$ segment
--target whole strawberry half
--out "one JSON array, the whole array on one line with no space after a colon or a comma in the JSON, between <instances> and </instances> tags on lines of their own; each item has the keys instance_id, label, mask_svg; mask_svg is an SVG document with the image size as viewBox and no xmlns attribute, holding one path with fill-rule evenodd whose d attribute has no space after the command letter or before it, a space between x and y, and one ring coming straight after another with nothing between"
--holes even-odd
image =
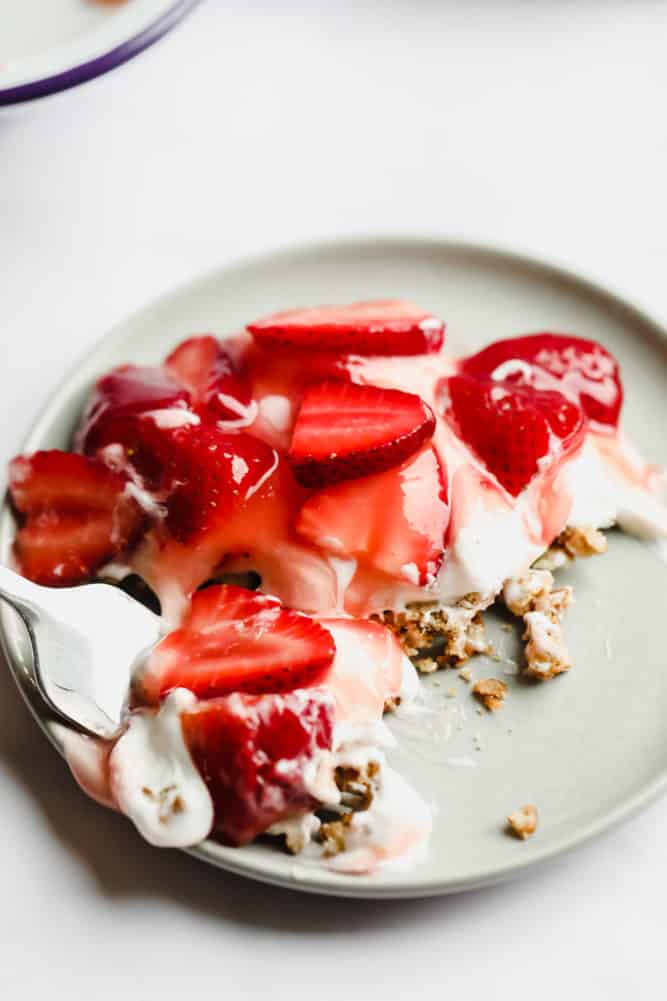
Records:
<instances>
[{"instance_id":1,"label":"whole strawberry half","mask_svg":"<svg viewBox=\"0 0 667 1001\"><path fill-rule=\"evenodd\" d=\"M343 556L352 556L367 565L413 584L424 585L435 576L443 559L445 535L449 519L446 474L433 448L428 447L396 468L361 479L333 485L312 495L301 508L296 523L297 532L316 546Z\"/></svg>"},{"instance_id":2,"label":"whole strawberry half","mask_svg":"<svg viewBox=\"0 0 667 1001\"><path fill-rule=\"evenodd\" d=\"M539 389L557 389L582 408L588 419L604 426L617 427L623 400L623 393L618 364L615 358L599 343L574 336L549 333L540 333L496 342L463 361L461 370L468 375L535 387Z\"/></svg>"},{"instance_id":3,"label":"whole strawberry half","mask_svg":"<svg viewBox=\"0 0 667 1001\"><path fill-rule=\"evenodd\" d=\"M20 573L40 584L65 586L87 581L101 565L121 553L138 538L144 526L144 517L136 502L125 493L126 478L108 469L100 462L80 455L53 450L15 458L9 468L9 489L15 508L24 516L15 540L15 555Z\"/></svg>"},{"instance_id":4,"label":"whole strawberry half","mask_svg":"<svg viewBox=\"0 0 667 1001\"><path fill-rule=\"evenodd\" d=\"M248 843L274 823L289 816L302 814L322 805L307 788L306 772L316 756L331 748L334 717L334 700L325 692L314 690L263 696L236 694L202 703L182 716L183 734L193 759L211 794L215 809L214 832L226 843L237 846Z\"/></svg>"},{"instance_id":5,"label":"whole strawberry half","mask_svg":"<svg viewBox=\"0 0 667 1001\"><path fill-rule=\"evenodd\" d=\"M306 388L294 428L288 458L298 482L306 486L322 486L379 472L399 464L417 451L433 434L436 421L431 410L418 396L397 390L333 381L325 381Z\"/></svg>"},{"instance_id":6,"label":"whole strawberry half","mask_svg":"<svg viewBox=\"0 0 667 1001\"><path fill-rule=\"evenodd\" d=\"M364 355L413 355L436 352L441 348L444 337L444 324L431 314L404 300L381 300L344 305L333 305L279 312L263 318L248 325L248 329L258 341L283 346L292 346L314 350L327 350Z\"/></svg>"},{"instance_id":7,"label":"whole strawberry half","mask_svg":"<svg viewBox=\"0 0 667 1001\"><path fill-rule=\"evenodd\" d=\"M169 375L189 392L195 411L204 419L238 419L251 400L250 388L246 380L237 370L231 358L216 338L210 335L192 336L180 344L165 360L165 369Z\"/></svg>"},{"instance_id":8,"label":"whole strawberry half","mask_svg":"<svg viewBox=\"0 0 667 1001\"><path fill-rule=\"evenodd\" d=\"M583 416L579 407L556 390L540 390L512 383L479 379L463 374L448 379L450 407L447 416L461 437L477 454L506 490L516 497L539 471L541 460L552 459L578 444L583 433Z\"/></svg>"},{"instance_id":9,"label":"whole strawberry half","mask_svg":"<svg viewBox=\"0 0 667 1001\"><path fill-rule=\"evenodd\" d=\"M335 655L335 645L330 633L322 626L302 613L283 607L276 598L230 585L208 587L193 596L190 608L181 626L158 644L134 684L135 697L143 703L155 704L173 688L186 688L201 698L211 698L235 692L253 693L280 692L312 686L322 680Z\"/></svg>"}]
</instances>

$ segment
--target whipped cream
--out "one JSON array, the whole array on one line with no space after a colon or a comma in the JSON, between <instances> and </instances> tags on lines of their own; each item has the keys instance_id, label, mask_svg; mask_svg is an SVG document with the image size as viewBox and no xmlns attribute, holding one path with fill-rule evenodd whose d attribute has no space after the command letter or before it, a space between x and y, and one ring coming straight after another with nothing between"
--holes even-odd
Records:
<instances>
[{"instance_id":1,"label":"whipped cream","mask_svg":"<svg viewBox=\"0 0 667 1001\"><path fill-rule=\"evenodd\" d=\"M628 533L642 539L653 540L667 537L667 510L657 494L661 483L657 482L653 489L634 480L604 457L595 438L589 438L580 454L561 471L562 480L572 497L572 505L567 524L577 527L592 526L598 528L610 527L615 524ZM619 437L618 448L621 456L627 456L627 444Z\"/></svg>"},{"instance_id":2,"label":"whipped cream","mask_svg":"<svg viewBox=\"0 0 667 1001\"><path fill-rule=\"evenodd\" d=\"M433 824L432 812L427 803L399 773L383 762L380 769L376 790L370 808L353 814L346 836L346 850L327 860L328 868L341 873L368 874L389 868L410 868L424 857Z\"/></svg>"},{"instance_id":3,"label":"whipped cream","mask_svg":"<svg viewBox=\"0 0 667 1001\"><path fill-rule=\"evenodd\" d=\"M181 713L197 704L196 696L184 689L175 689L166 698L157 712L139 710L130 715L126 730L115 744L109 759L110 786L113 797L120 810L129 817L146 840L159 847L189 847L207 838L213 824L214 810L210 794L188 751L181 727Z\"/></svg>"}]
</instances>

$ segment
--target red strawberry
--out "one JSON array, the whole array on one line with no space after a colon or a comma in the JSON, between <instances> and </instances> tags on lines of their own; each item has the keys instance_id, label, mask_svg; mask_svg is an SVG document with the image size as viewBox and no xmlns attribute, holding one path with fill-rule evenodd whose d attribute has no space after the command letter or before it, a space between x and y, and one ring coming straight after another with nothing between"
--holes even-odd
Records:
<instances>
[{"instance_id":1,"label":"red strawberry","mask_svg":"<svg viewBox=\"0 0 667 1001\"><path fill-rule=\"evenodd\" d=\"M413 355L440 351L444 336L444 325L440 320L409 302L401 300L381 300L342 306L324 306L276 313L250 324L247 329L261 342L320 350L332 350L363 355Z\"/></svg>"},{"instance_id":2,"label":"red strawberry","mask_svg":"<svg viewBox=\"0 0 667 1001\"><path fill-rule=\"evenodd\" d=\"M163 368L123 365L98 380L83 414L76 438L77 449L91 455L106 445L120 443L131 449L141 440L141 433L138 423L138 415L176 407L188 408L191 394L185 389L178 386Z\"/></svg>"},{"instance_id":3,"label":"red strawberry","mask_svg":"<svg viewBox=\"0 0 667 1001\"><path fill-rule=\"evenodd\" d=\"M29 457L16 457L10 465L10 493L15 506L26 518L16 536L15 553L20 572L40 584L69 585L90 579L98 567L124 550L137 538L145 520L136 502L125 493L126 478L111 471L98 461L74 454L57 451L41 451Z\"/></svg>"},{"instance_id":4,"label":"red strawberry","mask_svg":"<svg viewBox=\"0 0 667 1001\"><path fill-rule=\"evenodd\" d=\"M287 817L308 812L322 805L307 787L306 776L308 765L312 769L313 759L331 748L334 716L333 700L327 693L315 690L260 696L236 694L202 703L182 716L183 733L193 759L211 793L215 810L214 830L224 842L235 845L248 843L274 823Z\"/></svg>"},{"instance_id":5,"label":"red strawberry","mask_svg":"<svg viewBox=\"0 0 667 1001\"><path fill-rule=\"evenodd\" d=\"M135 690L142 701L153 704L177 686L189 689L202 698L211 698L234 692L259 693L288 691L317 684L324 676L336 653L333 639L326 629L303 614L284 607L276 598L230 585L215 585L198 592L193 596L190 609L179 629L169 634L155 649L135 685Z\"/></svg>"},{"instance_id":6,"label":"red strawberry","mask_svg":"<svg viewBox=\"0 0 667 1001\"><path fill-rule=\"evenodd\" d=\"M603 425L617 426L623 399L618 363L606 349L596 342L567 335L540 333L496 342L463 361L462 372L477 377L498 379L518 385L531 385L538 389L557 389L574 402L578 403L589 419Z\"/></svg>"},{"instance_id":7,"label":"red strawberry","mask_svg":"<svg viewBox=\"0 0 667 1001\"><path fill-rule=\"evenodd\" d=\"M514 496L518 495L538 471L540 460L574 446L580 439L583 428L583 416L579 407L556 390L540 390L506 381L479 380L464 374L448 379L450 405L449 417L463 439L480 457L508 492Z\"/></svg>"},{"instance_id":8,"label":"red strawberry","mask_svg":"<svg viewBox=\"0 0 667 1001\"><path fill-rule=\"evenodd\" d=\"M431 410L418 396L397 390L330 381L326 381L310 387L305 392L297 418L288 457L296 478L305 486L321 486L376 473L397 465L416 452L434 433L435 419Z\"/></svg>"},{"instance_id":9,"label":"red strawberry","mask_svg":"<svg viewBox=\"0 0 667 1001\"><path fill-rule=\"evenodd\" d=\"M297 520L297 531L312 543L331 552L354 557L375 568L414 584L424 585L436 575L443 557L445 534L449 518L446 496L445 473L433 449L427 448L397 468L356 481L334 485L311 496L302 507Z\"/></svg>"},{"instance_id":10,"label":"red strawberry","mask_svg":"<svg viewBox=\"0 0 667 1001\"><path fill-rule=\"evenodd\" d=\"M166 500L167 514L166 524L173 538L181 542L187 542L206 533L214 528L227 526L232 515L248 504L275 470L278 463L277 453L268 445L244 433L220 431L217 427L203 425L179 430L157 437L152 444L151 460L161 467L161 490L168 495Z\"/></svg>"},{"instance_id":11,"label":"red strawberry","mask_svg":"<svg viewBox=\"0 0 667 1001\"><path fill-rule=\"evenodd\" d=\"M186 388L191 396L194 407L203 419L238 419L251 400L250 389L246 381L237 371L230 357L217 339L210 335L192 337L181 343L166 359L165 368L175 381Z\"/></svg>"}]
</instances>

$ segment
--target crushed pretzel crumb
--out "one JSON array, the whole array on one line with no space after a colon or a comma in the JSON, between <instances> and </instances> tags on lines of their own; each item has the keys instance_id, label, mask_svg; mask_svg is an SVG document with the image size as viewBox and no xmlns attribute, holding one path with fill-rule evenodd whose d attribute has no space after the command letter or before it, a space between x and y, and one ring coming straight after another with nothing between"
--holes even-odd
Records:
<instances>
[{"instance_id":1,"label":"crushed pretzel crumb","mask_svg":"<svg viewBox=\"0 0 667 1001\"><path fill-rule=\"evenodd\" d=\"M472 688L472 693L482 704L486 709L493 712L499 710L503 705L508 689L507 684L497 679L491 678L478 680Z\"/></svg>"},{"instance_id":2,"label":"crushed pretzel crumb","mask_svg":"<svg viewBox=\"0 0 667 1001\"><path fill-rule=\"evenodd\" d=\"M417 669L422 673L428 674L442 668L459 666L475 653L486 653L489 648L480 607L482 600L478 594L468 594L455 606L438 606L436 602L411 604L403 611L388 611L372 617L391 629L397 636L406 655L412 659Z\"/></svg>"},{"instance_id":3,"label":"crushed pretzel crumb","mask_svg":"<svg viewBox=\"0 0 667 1001\"><path fill-rule=\"evenodd\" d=\"M523 576L506 581L503 588L503 597L506 605L513 614L523 617L525 628L523 638L526 642L525 653L526 663L525 674L545 681L571 668L571 660L565 644L561 624L564 613L573 600L573 592L570 586L553 589L553 575L548 570L531 570Z\"/></svg>"},{"instance_id":4,"label":"crushed pretzel crumb","mask_svg":"<svg viewBox=\"0 0 667 1001\"><path fill-rule=\"evenodd\" d=\"M527 642L525 649L526 662L525 673L540 680L548 680L570 669L572 664L562 633L562 625L558 619L552 619L542 612L536 611L523 616L526 627L523 637Z\"/></svg>"},{"instance_id":5,"label":"crushed pretzel crumb","mask_svg":"<svg viewBox=\"0 0 667 1001\"><path fill-rule=\"evenodd\" d=\"M603 533L591 526L585 527L566 527L557 539L557 544L562 547L570 558L579 557L588 557L606 552L608 547L607 540Z\"/></svg>"},{"instance_id":6,"label":"crushed pretzel crumb","mask_svg":"<svg viewBox=\"0 0 667 1001\"><path fill-rule=\"evenodd\" d=\"M368 810L371 805L377 788L380 766L377 761L370 761L364 767L353 765L340 765L335 770L334 776L335 782L341 794L341 804L348 809L356 812Z\"/></svg>"},{"instance_id":7,"label":"crushed pretzel crumb","mask_svg":"<svg viewBox=\"0 0 667 1001\"><path fill-rule=\"evenodd\" d=\"M352 820L353 814L349 813L342 816L340 819L322 824L319 829L318 838L323 847L322 853L322 857L329 858L334 856L345 850L346 844L346 836Z\"/></svg>"},{"instance_id":8,"label":"crushed pretzel crumb","mask_svg":"<svg viewBox=\"0 0 667 1001\"><path fill-rule=\"evenodd\" d=\"M521 807L512 813L507 817L507 829L509 833L522 840L526 840L534 834L536 830L538 822L538 812L536 806L528 804Z\"/></svg>"}]
</instances>

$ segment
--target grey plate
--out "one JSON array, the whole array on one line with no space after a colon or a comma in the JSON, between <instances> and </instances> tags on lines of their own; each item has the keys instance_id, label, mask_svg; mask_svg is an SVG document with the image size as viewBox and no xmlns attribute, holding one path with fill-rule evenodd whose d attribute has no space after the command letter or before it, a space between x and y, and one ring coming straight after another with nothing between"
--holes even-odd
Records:
<instances>
[{"instance_id":1,"label":"grey plate","mask_svg":"<svg viewBox=\"0 0 667 1001\"><path fill-rule=\"evenodd\" d=\"M504 676L511 688L505 708L496 715L478 716L468 686L451 671L427 682L433 700L442 704L440 720L431 736L407 722L394 762L438 809L429 857L413 871L360 878L329 874L262 845L230 850L208 841L192 853L201 859L251 878L312 892L365 897L417 897L477 887L509 878L586 840L651 801L667 785L667 677L663 644L653 625L667 620L667 567L651 549L634 540L612 532L608 555L579 563L561 576L575 587L577 603L567 616L567 634L576 665L569 674L544 685L528 685L501 673L509 665L480 658L471 663L475 677ZM621 359L626 389L625 425L651 459L667 465L667 442L664 435L667 364L667 333L648 318L609 293L574 276L532 260L489 249L444 242L402 239L325 243L277 252L208 274L163 297L115 328L64 382L25 443L26 450L66 446L88 388L95 376L120 361L155 362L182 337L194 331L233 332L258 314L295 305L397 296L413 299L447 319L449 348L465 353L499 337L545 329L574 332L601 340ZM26 643L14 616L3 609L0 622L9 664L42 728L60 751L58 732L25 682ZM530 842L520 843L502 834L504 816L527 801L538 805L541 820L538 833ZM517 635L506 632L501 615L491 617L490 632L499 649L509 657L518 652ZM0 554L6 559L15 527L6 508L0 522ZM474 768L447 763L460 758L473 760ZM456 699L444 697L450 685L456 689Z\"/></svg>"}]
</instances>

